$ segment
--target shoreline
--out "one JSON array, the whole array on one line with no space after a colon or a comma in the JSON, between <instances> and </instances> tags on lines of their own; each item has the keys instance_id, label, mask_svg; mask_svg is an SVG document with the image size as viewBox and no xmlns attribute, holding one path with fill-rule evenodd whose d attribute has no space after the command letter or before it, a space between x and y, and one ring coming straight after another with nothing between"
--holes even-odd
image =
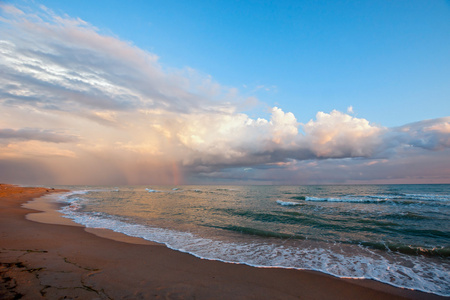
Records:
<instances>
[{"instance_id":1,"label":"shoreline","mask_svg":"<svg viewBox=\"0 0 450 300\"><path fill-rule=\"evenodd\" d=\"M259 268L246 265L200 259L191 255L170 249L163 245L103 229L89 229L59 215L59 218L72 223L58 224L50 223L58 217L54 204L45 206L45 194L64 191L41 188L24 188L10 185L0 184L0 272L2 279L0 287L0 298L9 299L22 295L24 299L55 299L66 296L70 297L112 299L132 298L137 299L181 298L212 299L300 299L449 299L433 294L400 288L372 280L339 278L315 271L274 268ZM21 205L37 197L39 206ZM40 218L46 222L35 222Z\"/></svg>"},{"instance_id":2,"label":"shoreline","mask_svg":"<svg viewBox=\"0 0 450 300\"><path fill-rule=\"evenodd\" d=\"M57 194L71 192L69 191L62 191L56 190L56 192L38 198L34 198L29 201L22 204L21 206L25 208L37 211L29 213L24 217L28 220L40 223L59 225L63 225L79 227L83 228L87 232L93 234L99 237L127 243L147 245L156 245L165 246L161 244L136 237L129 236L109 229L99 228L88 228L68 218L63 217L63 214L58 211L61 208L66 205L54 201Z\"/></svg>"}]
</instances>

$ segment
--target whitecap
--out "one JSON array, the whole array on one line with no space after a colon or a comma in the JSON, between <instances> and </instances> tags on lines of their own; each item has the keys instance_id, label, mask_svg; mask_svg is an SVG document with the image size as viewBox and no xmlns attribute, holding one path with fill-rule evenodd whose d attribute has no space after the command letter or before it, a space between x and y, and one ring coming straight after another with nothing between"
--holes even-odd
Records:
<instances>
[{"instance_id":1,"label":"whitecap","mask_svg":"<svg viewBox=\"0 0 450 300\"><path fill-rule=\"evenodd\" d=\"M295 202L290 202L279 200L275 201L277 202L277 204L284 206L297 206L302 204Z\"/></svg>"}]
</instances>

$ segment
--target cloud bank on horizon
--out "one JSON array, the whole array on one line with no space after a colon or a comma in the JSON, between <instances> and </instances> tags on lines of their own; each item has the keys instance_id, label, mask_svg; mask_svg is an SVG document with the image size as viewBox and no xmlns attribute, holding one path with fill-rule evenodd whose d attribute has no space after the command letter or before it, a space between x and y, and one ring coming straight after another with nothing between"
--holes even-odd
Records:
<instances>
[{"instance_id":1,"label":"cloud bank on horizon","mask_svg":"<svg viewBox=\"0 0 450 300\"><path fill-rule=\"evenodd\" d=\"M414 183L450 183L450 117L422 121L395 128L387 128L354 116L352 107L346 111L318 112L315 119L303 123L292 113L277 107L270 108L270 118L252 118L240 110L245 103L253 103L258 100L242 96L237 89L220 85L210 77L188 68L181 70L169 69L160 64L157 56L118 38L101 34L98 29L83 20L59 15L42 6L40 11L27 12L9 4L1 4L0 37L0 181L39 184L145 184L220 183L284 183L288 184L405 182Z\"/></svg>"}]
</instances>

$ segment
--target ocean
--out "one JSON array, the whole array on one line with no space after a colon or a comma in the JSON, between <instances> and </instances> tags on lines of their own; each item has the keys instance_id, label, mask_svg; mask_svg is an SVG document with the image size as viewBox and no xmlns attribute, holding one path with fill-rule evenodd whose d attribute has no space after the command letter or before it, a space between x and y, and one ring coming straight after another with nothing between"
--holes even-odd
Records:
<instances>
[{"instance_id":1,"label":"ocean","mask_svg":"<svg viewBox=\"0 0 450 300\"><path fill-rule=\"evenodd\" d=\"M273 267L315 270L340 277L372 279L400 287L419 290L450 297L450 185L405 185L279 186L208 186L137 186L115 187L93 186L62 186L72 192L57 196L59 201L67 203L61 210L64 216L88 227L97 228L106 228L129 235L164 244L170 248L202 258L261 267Z\"/></svg>"}]
</instances>

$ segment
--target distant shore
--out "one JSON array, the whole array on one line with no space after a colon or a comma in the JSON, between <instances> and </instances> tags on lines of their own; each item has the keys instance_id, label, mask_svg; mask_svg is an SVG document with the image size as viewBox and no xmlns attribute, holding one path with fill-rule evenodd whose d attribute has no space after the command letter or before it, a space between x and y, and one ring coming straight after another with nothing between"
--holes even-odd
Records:
<instances>
[{"instance_id":1,"label":"distant shore","mask_svg":"<svg viewBox=\"0 0 450 300\"><path fill-rule=\"evenodd\" d=\"M318 272L275 268L257 268L244 265L225 263L200 259L190 255L172 250L162 245L136 238L129 237L106 230L97 230L87 229L59 216L55 211L56 206L42 198L38 198L52 193L65 191L42 188L22 187L4 184L0 184L0 299L57 299L61 298L100 299L317 299L449 299L431 294L399 288L370 280L341 279ZM23 204L35 198L40 200L23 206Z\"/></svg>"}]
</instances>

